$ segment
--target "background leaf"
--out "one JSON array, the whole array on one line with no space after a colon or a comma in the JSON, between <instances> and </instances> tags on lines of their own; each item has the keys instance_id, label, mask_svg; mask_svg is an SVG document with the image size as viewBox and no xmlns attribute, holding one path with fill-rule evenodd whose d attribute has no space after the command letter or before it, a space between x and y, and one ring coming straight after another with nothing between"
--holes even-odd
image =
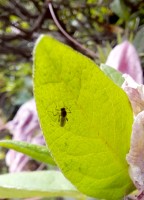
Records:
<instances>
[{"instance_id":1,"label":"background leaf","mask_svg":"<svg viewBox=\"0 0 144 200\"><path fill-rule=\"evenodd\" d=\"M133 43L135 47L138 52L138 53L142 53L144 50L144 44L143 46L144 40L144 27L143 27L136 33Z\"/></svg>"},{"instance_id":2,"label":"background leaf","mask_svg":"<svg viewBox=\"0 0 144 200\"><path fill-rule=\"evenodd\" d=\"M124 1L125 0L113 0L113 1L110 5L112 11L118 16L122 19L126 20L126 22L129 18L130 14L130 10L128 6L127 7Z\"/></svg>"},{"instance_id":3,"label":"background leaf","mask_svg":"<svg viewBox=\"0 0 144 200\"><path fill-rule=\"evenodd\" d=\"M53 160L47 147L33 144L28 143L19 141L9 140L1 140L0 142L0 146L7 148L12 149L27 155L41 162L53 165L55 165L55 162Z\"/></svg>"},{"instance_id":4,"label":"background leaf","mask_svg":"<svg viewBox=\"0 0 144 200\"><path fill-rule=\"evenodd\" d=\"M100 67L101 70L112 80L119 86L121 87L124 81L124 78L122 77L122 73L111 67L104 64L101 64Z\"/></svg>"},{"instance_id":5,"label":"background leaf","mask_svg":"<svg viewBox=\"0 0 144 200\"><path fill-rule=\"evenodd\" d=\"M91 60L80 54L63 44L47 36L41 36L37 42L34 53L34 92L40 121L45 137L46 141L53 156L56 162L66 177L82 192L89 196L113 200L118 200L134 188L128 174L128 167L125 158L130 146L130 137L133 118L132 110L127 96L124 91L113 83ZM66 112L66 116L60 111L63 107Z\"/></svg>"},{"instance_id":6,"label":"background leaf","mask_svg":"<svg viewBox=\"0 0 144 200\"><path fill-rule=\"evenodd\" d=\"M10 174L0 175L0 198L19 198L40 197L57 197L62 196L60 197L67 196L76 197L81 195L67 179L63 176L61 172L57 171L39 171L35 172L30 172L14 173Z\"/></svg>"}]
</instances>

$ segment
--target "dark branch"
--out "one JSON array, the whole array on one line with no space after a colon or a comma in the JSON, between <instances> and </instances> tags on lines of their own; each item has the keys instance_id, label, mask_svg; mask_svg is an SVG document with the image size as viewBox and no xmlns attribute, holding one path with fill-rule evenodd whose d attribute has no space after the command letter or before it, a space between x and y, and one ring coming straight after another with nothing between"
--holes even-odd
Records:
<instances>
[{"instance_id":1,"label":"dark branch","mask_svg":"<svg viewBox=\"0 0 144 200\"><path fill-rule=\"evenodd\" d=\"M2 11L3 12L14 15L20 18L25 21L26 19L27 21L27 17L24 15L17 9L15 7L12 3L11 5L0 5L0 8Z\"/></svg>"},{"instance_id":2,"label":"dark branch","mask_svg":"<svg viewBox=\"0 0 144 200\"><path fill-rule=\"evenodd\" d=\"M13 33L9 34L0 34L0 40L2 40L4 42L8 42L16 40L21 39L31 40L30 36L28 34L20 33L16 34L18 33Z\"/></svg>"},{"instance_id":3,"label":"dark branch","mask_svg":"<svg viewBox=\"0 0 144 200\"><path fill-rule=\"evenodd\" d=\"M41 13L41 8L39 4L36 0L31 0L33 3L38 12Z\"/></svg>"},{"instance_id":4,"label":"dark branch","mask_svg":"<svg viewBox=\"0 0 144 200\"><path fill-rule=\"evenodd\" d=\"M45 4L44 2L43 7L41 14L38 18L31 30L28 32L31 33L31 34L39 29L42 25L45 19L47 14L47 10L46 3Z\"/></svg>"},{"instance_id":5,"label":"dark branch","mask_svg":"<svg viewBox=\"0 0 144 200\"><path fill-rule=\"evenodd\" d=\"M18 8L21 13L26 16L32 18L36 18L37 16L38 15L34 15L27 10L23 5L22 7L22 3L21 5L18 1L14 0L11 0L11 3L17 8Z\"/></svg>"},{"instance_id":6,"label":"dark branch","mask_svg":"<svg viewBox=\"0 0 144 200\"><path fill-rule=\"evenodd\" d=\"M31 50L28 48L14 47L16 46L9 45L2 42L1 44L0 42L0 53L3 54L12 54L10 53L20 55L28 59L31 57Z\"/></svg>"},{"instance_id":7,"label":"dark branch","mask_svg":"<svg viewBox=\"0 0 144 200\"><path fill-rule=\"evenodd\" d=\"M56 17L53 7L50 1L48 1L48 6L53 19L56 25L60 31L61 31L63 35L75 45L79 48L80 48L82 52L83 52L88 56L94 59L95 58L97 57L97 54L92 51L91 50L86 48L78 42L65 31L60 24L57 18Z\"/></svg>"}]
</instances>

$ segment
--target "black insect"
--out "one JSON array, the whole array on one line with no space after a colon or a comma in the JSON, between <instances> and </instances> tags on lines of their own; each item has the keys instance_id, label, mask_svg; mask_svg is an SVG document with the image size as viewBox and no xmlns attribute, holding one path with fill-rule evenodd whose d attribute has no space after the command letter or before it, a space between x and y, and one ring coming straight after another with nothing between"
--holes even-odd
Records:
<instances>
[{"instance_id":1,"label":"black insect","mask_svg":"<svg viewBox=\"0 0 144 200\"><path fill-rule=\"evenodd\" d=\"M67 120L68 122L67 113L67 112L65 108L61 108L60 115L60 119L59 117L60 122L60 126L63 127L64 127L64 126L66 122Z\"/></svg>"}]
</instances>

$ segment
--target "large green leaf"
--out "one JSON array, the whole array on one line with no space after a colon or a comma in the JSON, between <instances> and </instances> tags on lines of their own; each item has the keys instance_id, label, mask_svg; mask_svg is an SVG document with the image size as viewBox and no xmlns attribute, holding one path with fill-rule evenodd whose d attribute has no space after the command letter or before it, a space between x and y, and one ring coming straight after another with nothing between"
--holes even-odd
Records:
<instances>
[{"instance_id":1,"label":"large green leaf","mask_svg":"<svg viewBox=\"0 0 144 200\"><path fill-rule=\"evenodd\" d=\"M66 177L82 192L89 196L113 200L117 200L132 190L133 186L128 174L128 166L125 158L130 146L130 138L133 116L130 104L127 96L122 89L116 85L96 66L94 62L63 44L48 36L43 36L39 38L34 51L34 92L39 116L42 129L44 133L46 141L53 156L56 162Z\"/></svg>"},{"instance_id":2,"label":"large green leaf","mask_svg":"<svg viewBox=\"0 0 144 200\"><path fill-rule=\"evenodd\" d=\"M53 165L55 165L55 163L51 156L49 151L47 147L46 146L42 146L34 144L32 144L20 141L8 140L1 140L0 142L0 146L7 148L12 149L25 154L41 162Z\"/></svg>"},{"instance_id":3,"label":"large green leaf","mask_svg":"<svg viewBox=\"0 0 144 200\"><path fill-rule=\"evenodd\" d=\"M0 198L18 198L39 197L51 197L68 196L77 197L81 195L67 179L63 176L61 172L57 171L38 171L36 172L25 172L9 174L0 175Z\"/></svg>"}]
</instances>

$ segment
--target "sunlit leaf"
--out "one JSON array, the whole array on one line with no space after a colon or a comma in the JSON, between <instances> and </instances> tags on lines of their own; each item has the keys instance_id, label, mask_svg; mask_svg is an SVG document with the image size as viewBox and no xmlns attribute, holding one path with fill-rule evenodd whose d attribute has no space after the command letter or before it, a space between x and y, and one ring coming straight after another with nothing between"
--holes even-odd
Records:
<instances>
[{"instance_id":1,"label":"sunlit leaf","mask_svg":"<svg viewBox=\"0 0 144 200\"><path fill-rule=\"evenodd\" d=\"M93 197L116 200L121 198L134 188L128 174L128 166L125 158L130 146L130 137L133 118L132 110L127 96L123 90L115 84L96 66L94 62L63 44L46 35L39 38L34 51L34 93L41 125L46 141L53 156L56 162L66 177L83 193Z\"/></svg>"}]
</instances>

